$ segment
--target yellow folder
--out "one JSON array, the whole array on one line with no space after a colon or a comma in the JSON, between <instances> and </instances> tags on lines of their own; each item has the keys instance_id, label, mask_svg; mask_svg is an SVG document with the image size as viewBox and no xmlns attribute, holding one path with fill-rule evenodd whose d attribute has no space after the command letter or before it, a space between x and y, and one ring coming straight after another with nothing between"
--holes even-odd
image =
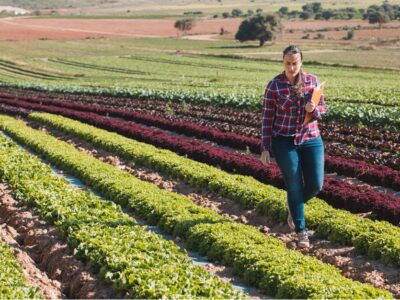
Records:
<instances>
[{"instance_id":1,"label":"yellow folder","mask_svg":"<svg viewBox=\"0 0 400 300\"><path fill-rule=\"evenodd\" d=\"M316 106L318 106L322 95L323 95L324 89L325 81L313 89L313 92L311 100L315 105ZM306 112L306 115L304 120L304 124L305 124L312 119L312 117L313 113Z\"/></svg>"}]
</instances>

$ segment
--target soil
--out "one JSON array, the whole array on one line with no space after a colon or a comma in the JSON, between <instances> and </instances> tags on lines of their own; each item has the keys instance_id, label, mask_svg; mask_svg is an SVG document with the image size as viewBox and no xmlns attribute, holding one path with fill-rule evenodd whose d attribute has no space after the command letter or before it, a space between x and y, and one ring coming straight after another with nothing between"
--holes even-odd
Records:
<instances>
[{"instance_id":1,"label":"soil","mask_svg":"<svg viewBox=\"0 0 400 300\"><path fill-rule=\"evenodd\" d=\"M2 18L0 22L2 29L0 33L0 40L29 40L42 39L61 40L93 38L115 38L148 37L176 37L182 35L174 27L175 20L151 20L129 19L40 19L18 18ZM197 22L195 27L190 32L190 34L206 34L219 33L221 27L232 32L236 31L240 23L236 18L235 20L207 20Z\"/></svg>"},{"instance_id":2,"label":"soil","mask_svg":"<svg viewBox=\"0 0 400 300\"><path fill-rule=\"evenodd\" d=\"M175 20L169 19L155 20L157 19L39 19L35 19L24 17L9 17L0 19L2 29L0 33L0 40L35 40L40 39L63 40L94 38L121 38L144 37L178 37L183 35L174 28ZM219 34L222 27L227 32L232 34L236 32L242 20L243 19L222 19L198 20L196 24L185 38L196 39L195 35L199 35L201 39L210 39L210 34ZM332 20L328 21L316 20L308 21L283 21L284 30L301 30L312 29L331 28L347 26L351 27L359 25L372 28L377 26L362 20ZM383 29L379 30L373 29L357 30L356 37L398 37L398 29ZM292 34L285 32L285 38L290 40L295 37L300 39L303 33L296 32ZM396 21L392 21L388 26L394 27L400 26L400 22ZM343 32L337 32L331 31L330 34L343 36Z\"/></svg>"},{"instance_id":3,"label":"soil","mask_svg":"<svg viewBox=\"0 0 400 300\"><path fill-rule=\"evenodd\" d=\"M39 217L33 214L29 208L14 199L8 186L0 182L0 235L12 248L26 276L29 283L34 286L39 286L42 293L47 299L74 298L94 299L115 298L117 295L113 292L111 287L103 282L94 274L90 271L90 266L79 261L72 256L72 252L68 245L59 238L56 232L56 228L50 225Z\"/></svg>"},{"instance_id":4,"label":"soil","mask_svg":"<svg viewBox=\"0 0 400 300\"><path fill-rule=\"evenodd\" d=\"M103 161L111 164L120 169L128 172L140 179L157 185L159 188L169 190L188 197L195 203L203 207L207 207L228 218L241 223L257 227L262 233L276 237L284 243L291 249L296 248L295 235L286 224L281 224L270 220L266 217L257 215L254 210L245 210L237 203L232 200L222 197L214 193L190 187L182 181L174 179L168 176L164 176L145 167L136 166L131 162L126 161L104 150L97 149L90 144L81 140L45 127L41 127L41 129L75 146L79 150L95 157ZM311 247L307 249L296 249L307 255L313 256L340 269L343 275L349 278L363 282L370 283L376 287L388 290L398 298L400 297L400 273L398 268L393 268L378 261L372 260L363 255L359 255L353 247L339 245L326 240L321 239L311 236ZM30 125L37 128L32 122Z\"/></svg>"}]
</instances>

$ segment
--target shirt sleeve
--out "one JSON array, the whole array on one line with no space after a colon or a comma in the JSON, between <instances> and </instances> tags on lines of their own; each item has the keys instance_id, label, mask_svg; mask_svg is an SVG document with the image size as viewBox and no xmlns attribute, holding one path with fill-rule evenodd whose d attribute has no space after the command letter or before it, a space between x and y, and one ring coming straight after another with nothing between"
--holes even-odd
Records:
<instances>
[{"instance_id":1,"label":"shirt sleeve","mask_svg":"<svg viewBox=\"0 0 400 300\"><path fill-rule=\"evenodd\" d=\"M325 98L324 95L321 95L320 101L318 106L316 107L315 108L313 112L313 119L319 119L325 114L327 110L327 106L325 102ZM320 84L317 78L316 81L316 85L314 86L318 86Z\"/></svg>"},{"instance_id":2,"label":"shirt sleeve","mask_svg":"<svg viewBox=\"0 0 400 300\"><path fill-rule=\"evenodd\" d=\"M276 102L276 96L277 94L276 89L274 89L275 84L271 80L266 87L263 100L262 113L262 132L261 151L267 150L271 152L271 144L273 124L275 116Z\"/></svg>"}]
</instances>

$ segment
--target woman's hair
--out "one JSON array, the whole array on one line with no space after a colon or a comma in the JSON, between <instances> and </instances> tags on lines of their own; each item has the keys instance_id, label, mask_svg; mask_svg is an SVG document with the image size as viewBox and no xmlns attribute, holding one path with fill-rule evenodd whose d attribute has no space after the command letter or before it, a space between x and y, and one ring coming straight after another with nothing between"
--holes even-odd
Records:
<instances>
[{"instance_id":1,"label":"woman's hair","mask_svg":"<svg viewBox=\"0 0 400 300\"><path fill-rule=\"evenodd\" d=\"M304 90L304 77L302 69L301 68L299 74L296 75L294 82L293 91L297 96L301 96ZM301 60L302 62L303 60L303 56L302 52L299 47L298 47L294 45L290 45L284 49L283 52L283 57L284 59L285 55L300 54Z\"/></svg>"}]
</instances>

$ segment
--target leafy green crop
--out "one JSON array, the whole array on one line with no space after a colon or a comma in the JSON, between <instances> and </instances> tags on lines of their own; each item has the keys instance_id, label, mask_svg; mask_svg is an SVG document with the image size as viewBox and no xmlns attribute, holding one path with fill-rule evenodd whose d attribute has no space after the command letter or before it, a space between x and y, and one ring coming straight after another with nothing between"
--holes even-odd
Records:
<instances>
[{"instance_id":1,"label":"leafy green crop","mask_svg":"<svg viewBox=\"0 0 400 300\"><path fill-rule=\"evenodd\" d=\"M235 59L231 57L220 57L204 56L204 54L186 53L179 55L157 51L145 51L136 47L134 51L122 48L118 45L96 41L95 47L89 49L87 43L60 44L49 40L49 49L43 49L43 45L35 45L37 57L43 55L47 59L34 59L27 55L15 60L0 61L0 84L7 86L15 86L53 91L81 93L173 101L190 102L224 106L240 107L259 112L261 108L264 89L269 80L284 70L281 63L246 59ZM364 118L360 117L359 110L367 116L365 125L386 126L399 129L399 96L398 80L396 72L311 65L304 65L304 71L318 75L319 81L327 81L325 93L327 104L332 106L327 115L341 122L363 122ZM173 49L171 41L161 40L159 45L152 44L152 48L159 48L167 44ZM212 44L201 50L212 52ZM353 106L351 110L346 109L349 103ZM371 109L380 113L367 113ZM341 110L346 110L346 114L342 115Z\"/></svg>"},{"instance_id":2,"label":"leafy green crop","mask_svg":"<svg viewBox=\"0 0 400 300\"><path fill-rule=\"evenodd\" d=\"M136 211L151 224L156 224L167 233L172 233L186 239L191 247L210 257L222 261L226 264L234 267L235 271L264 292L286 298L298 297L303 298L375 298L379 297L392 298L390 293L376 289L369 285L353 281L342 276L339 270L314 258L289 249L277 239L260 233L256 228L231 221L209 209L198 207L186 197L161 189L152 184L140 180L127 173L77 150L72 146L40 131L32 129L9 117L2 116L0 120L1 128L11 136L64 170L76 176L107 198Z\"/></svg>"},{"instance_id":3,"label":"leafy green crop","mask_svg":"<svg viewBox=\"0 0 400 300\"><path fill-rule=\"evenodd\" d=\"M0 240L0 299L20 299L24 298L37 299L43 299L37 287L32 287L27 284L26 279L21 268L21 267L15 258L11 250L4 242Z\"/></svg>"},{"instance_id":4,"label":"leafy green crop","mask_svg":"<svg viewBox=\"0 0 400 300\"><path fill-rule=\"evenodd\" d=\"M211 166L182 157L170 151L156 148L156 147L127 138L120 135L60 116L42 113L33 113L28 117L33 120L81 138L92 143L96 146L117 154L127 159L146 166L184 181L188 184L195 187L209 190L236 201L246 207L252 208L274 220L284 222L287 214L285 203L286 199L286 193L276 188L263 184L249 176L232 175ZM369 255L373 258L378 258L389 264L400 265L400 229L386 222L374 221L356 216L346 211L333 208L320 199L315 198L306 204L306 216L307 224L317 232L320 236L342 244L353 245L361 252Z\"/></svg>"},{"instance_id":5,"label":"leafy green crop","mask_svg":"<svg viewBox=\"0 0 400 300\"><path fill-rule=\"evenodd\" d=\"M195 266L185 251L177 247L172 241L168 241L138 225L133 218L122 212L120 206L108 201L103 201L90 192L74 188L64 179L58 176L46 165L37 158L18 148L18 146L8 138L0 135L0 177L10 185L17 199L35 207L36 211L49 222L56 224L59 231L68 241L77 256L90 262L93 267L99 271L101 276L129 298L190 298L194 297L219 298L243 298L242 294L234 290L231 285L210 274L200 266ZM21 273L15 264L0 264L0 297L3 287L3 282L10 285L21 285L21 289L15 289L15 294L6 294L14 291L4 288L5 298L30 298L34 296L33 290L26 289L26 294L22 294L23 285L21 283ZM0 246L0 257L3 258L2 251Z\"/></svg>"}]
</instances>

